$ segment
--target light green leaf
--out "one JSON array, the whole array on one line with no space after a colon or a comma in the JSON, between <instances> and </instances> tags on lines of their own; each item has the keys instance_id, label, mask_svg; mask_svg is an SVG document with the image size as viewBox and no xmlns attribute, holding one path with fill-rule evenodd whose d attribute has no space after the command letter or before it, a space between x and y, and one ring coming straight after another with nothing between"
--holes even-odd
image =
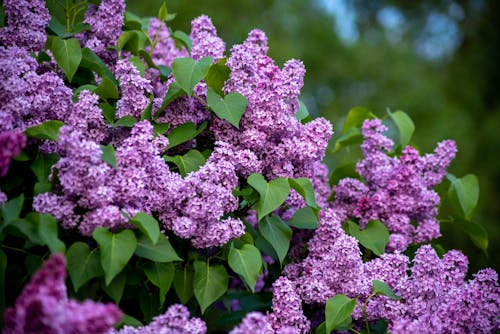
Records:
<instances>
[{"instance_id":1,"label":"light green leaf","mask_svg":"<svg viewBox=\"0 0 500 334\"><path fill-rule=\"evenodd\" d=\"M262 175L257 173L254 173L248 177L247 182L251 186L259 193L260 197L256 205L256 208L259 220L282 205L288 197L290 191L290 187L287 179L281 178L277 178L268 183Z\"/></svg>"},{"instance_id":2,"label":"light green leaf","mask_svg":"<svg viewBox=\"0 0 500 334\"><path fill-rule=\"evenodd\" d=\"M168 162L173 162L178 168L180 173L183 177L192 172L197 170L205 164L206 160L202 153L194 149L193 149L182 155L177 155L172 157L165 155L164 160Z\"/></svg>"},{"instance_id":3,"label":"light green leaf","mask_svg":"<svg viewBox=\"0 0 500 334\"><path fill-rule=\"evenodd\" d=\"M160 289L160 305L164 305L166 295L170 288L172 284L174 277L175 269L173 263L162 263L150 262L144 267L144 272L150 281L156 286Z\"/></svg>"},{"instance_id":4,"label":"light green leaf","mask_svg":"<svg viewBox=\"0 0 500 334\"><path fill-rule=\"evenodd\" d=\"M182 304L186 304L190 300L193 295L193 275L195 274L186 267L182 270L175 270L174 280L173 285L174 283L174 289Z\"/></svg>"},{"instance_id":5,"label":"light green leaf","mask_svg":"<svg viewBox=\"0 0 500 334\"><path fill-rule=\"evenodd\" d=\"M371 220L366 226L364 230L360 230L359 226L352 221L348 221L349 234L355 238L366 248L371 250L375 254L379 256L385 252L385 248L389 240L389 233L385 225L381 222L376 220Z\"/></svg>"},{"instance_id":6,"label":"light green leaf","mask_svg":"<svg viewBox=\"0 0 500 334\"><path fill-rule=\"evenodd\" d=\"M254 292L255 285L262 267L262 258L259 250L254 246L250 244L245 244L240 248L236 248L232 242L231 245L228 257L228 263L231 269L239 275L250 288Z\"/></svg>"},{"instance_id":7,"label":"light green leaf","mask_svg":"<svg viewBox=\"0 0 500 334\"><path fill-rule=\"evenodd\" d=\"M183 261L177 254L171 245L168 239L164 234L160 234L157 242L154 245L151 241L146 235L142 235L138 238L137 245L137 249L135 250L135 254L140 257L148 259L155 262L161 262L163 263L175 261Z\"/></svg>"},{"instance_id":8,"label":"light green leaf","mask_svg":"<svg viewBox=\"0 0 500 334\"><path fill-rule=\"evenodd\" d=\"M82 286L91 279L97 277L102 276L104 273L100 263L100 254L98 248L94 248L91 252L85 242L75 242L68 250L66 254L68 272L72 282L75 291L78 291L81 286Z\"/></svg>"},{"instance_id":9,"label":"light green leaf","mask_svg":"<svg viewBox=\"0 0 500 334\"><path fill-rule=\"evenodd\" d=\"M338 294L333 297L329 299L326 304L325 313L326 321L326 333L329 333L334 330L344 330L350 328L352 320L351 314L356 304L356 300L353 300L342 294Z\"/></svg>"},{"instance_id":10,"label":"light green leaf","mask_svg":"<svg viewBox=\"0 0 500 334\"><path fill-rule=\"evenodd\" d=\"M113 279L115 277L120 273L132 257L137 246L137 240L134 234L131 230L124 230L117 233L113 233L104 228L96 228L93 233L93 237L100 246L101 264L104 271L106 284L109 285Z\"/></svg>"},{"instance_id":11,"label":"light green leaf","mask_svg":"<svg viewBox=\"0 0 500 334\"><path fill-rule=\"evenodd\" d=\"M452 174L448 174L448 179L452 182L448 191L448 198L453 208L457 214L463 217L467 220L471 219L477 205L479 197L479 183L477 177L473 174L469 174L461 178L455 178Z\"/></svg>"},{"instance_id":12,"label":"light green leaf","mask_svg":"<svg viewBox=\"0 0 500 334\"><path fill-rule=\"evenodd\" d=\"M306 105L300 100L299 101L299 107L298 111L294 114L294 116L297 120L301 121L309 116L309 113Z\"/></svg>"},{"instance_id":13,"label":"light green leaf","mask_svg":"<svg viewBox=\"0 0 500 334\"><path fill-rule=\"evenodd\" d=\"M359 128L349 128L346 132L341 135L335 142L335 144L334 148L332 152L335 153L339 151L343 148L350 145L357 144L361 143L363 141L363 137Z\"/></svg>"},{"instance_id":14,"label":"light green leaf","mask_svg":"<svg viewBox=\"0 0 500 334\"><path fill-rule=\"evenodd\" d=\"M230 69L226 65L226 58L222 58L215 63L210 66L208 73L205 80L208 87L212 88L218 95L222 96L223 92L222 90L225 82L229 77L230 73Z\"/></svg>"},{"instance_id":15,"label":"light green leaf","mask_svg":"<svg viewBox=\"0 0 500 334\"><path fill-rule=\"evenodd\" d=\"M57 63L61 68L70 82L72 81L72 79L78 68L82 59L82 50L79 43L77 39L73 38L65 39L58 37L52 37L50 48L55 59Z\"/></svg>"},{"instance_id":16,"label":"light green leaf","mask_svg":"<svg viewBox=\"0 0 500 334\"><path fill-rule=\"evenodd\" d=\"M276 253L281 264L284 259L287 254L290 244L290 240L292 235L292 231L290 227L283 222L280 217L276 216L271 216L259 221L259 230L265 240L267 240L276 252Z\"/></svg>"},{"instance_id":17,"label":"light green leaf","mask_svg":"<svg viewBox=\"0 0 500 334\"><path fill-rule=\"evenodd\" d=\"M130 222L131 223L138 227L140 231L149 238L153 244L156 244L158 240L160 235L160 231L159 224L157 220L151 216L147 214L142 212L138 212L133 217Z\"/></svg>"},{"instance_id":18,"label":"light green leaf","mask_svg":"<svg viewBox=\"0 0 500 334\"><path fill-rule=\"evenodd\" d=\"M209 67L213 61L213 57L205 57L197 61L196 61L191 58L187 57L188 58L177 58L173 61L172 66L172 71L175 79L177 83L184 91L188 96L192 96L193 92L193 88L207 75Z\"/></svg>"},{"instance_id":19,"label":"light green leaf","mask_svg":"<svg viewBox=\"0 0 500 334\"><path fill-rule=\"evenodd\" d=\"M226 120L231 124L237 128L239 128L239 123L245 111L248 104L248 100L241 94L236 92L230 93L222 98L213 89L209 87L207 93L207 101L209 106L216 115L220 118Z\"/></svg>"},{"instance_id":20,"label":"light green leaf","mask_svg":"<svg viewBox=\"0 0 500 334\"><path fill-rule=\"evenodd\" d=\"M377 117L367 109L362 107L355 107L350 110L347 115L342 129L342 134L346 134L351 128L355 128L360 129L363 123L366 119L372 119Z\"/></svg>"},{"instance_id":21,"label":"light green leaf","mask_svg":"<svg viewBox=\"0 0 500 334\"><path fill-rule=\"evenodd\" d=\"M26 129L25 133L28 137L42 139L46 139L54 141L57 141L57 138L59 130L64 124L63 122L55 120L50 120L43 123Z\"/></svg>"},{"instance_id":22,"label":"light green leaf","mask_svg":"<svg viewBox=\"0 0 500 334\"><path fill-rule=\"evenodd\" d=\"M117 126L126 127L132 127L137 123L137 119L134 117L130 115L126 115L116 121L113 125L113 127L119 127Z\"/></svg>"},{"instance_id":23,"label":"light green leaf","mask_svg":"<svg viewBox=\"0 0 500 334\"><path fill-rule=\"evenodd\" d=\"M185 33L183 31L177 30L171 36L173 39L177 48L181 50L184 46L188 52L191 53L192 45L192 41L190 37Z\"/></svg>"},{"instance_id":24,"label":"light green leaf","mask_svg":"<svg viewBox=\"0 0 500 334\"><path fill-rule=\"evenodd\" d=\"M373 292L379 295L382 295L394 300L401 300L402 298L396 295L390 287L385 283L381 281L377 280L373 280L372 282L372 286Z\"/></svg>"},{"instance_id":25,"label":"light green leaf","mask_svg":"<svg viewBox=\"0 0 500 334\"><path fill-rule=\"evenodd\" d=\"M111 166L115 168L117 167L116 161L115 150L112 144L111 143L107 145L100 145L100 147L102 152L101 157L103 161L107 163Z\"/></svg>"},{"instance_id":26,"label":"light green leaf","mask_svg":"<svg viewBox=\"0 0 500 334\"><path fill-rule=\"evenodd\" d=\"M315 198L315 192L310 180L307 178L290 178L288 179L290 187L299 193L305 200L307 205L314 208L318 208Z\"/></svg>"},{"instance_id":27,"label":"light green leaf","mask_svg":"<svg viewBox=\"0 0 500 334\"><path fill-rule=\"evenodd\" d=\"M66 249L65 245L58 237L58 225L55 219L52 215L46 214L30 213L24 218L31 222L35 227L37 234L39 238L43 244L47 245L51 252L52 253L65 253Z\"/></svg>"},{"instance_id":28,"label":"light green leaf","mask_svg":"<svg viewBox=\"0 0 500 334\"><path fill-rule=\"evenodd\" d=\"M195 297L201 308L202 313L214 302L226 292L227 290L229 278L225 268L221 265L209 266L205 261L195 261L194 266L193 289Z\"/></svg>"},{"instance_id":29,"label":"light green leaf","mask_svg":"<svg viewBox=\"0 0 500 334\"><path fill-rule=\"evenodd\" d=\"M297 210L291 218L287 222L288 225L298 228L303 229L315 229L318 224L318 218L314 210L310 207L306 207Z\"/></svg>"},{"instance_id":30,"label":"light green leaf","mask_svg":"<svg viewBox=\"0 0 500 334\"><path fill-rule=\"evenodd\" d=\"M172 130L168 137L169 143L168 148L170 149L183 143L194 138L200 134L207 126L207 122L203 122L196 130L195 124L191 122L187 122L178 126Z\"/></svg>"},{"instance_id":31,"label":"light green leaf","mask_svg":"<svg viewBox=\"0 0 500 334\"><path fill-rule=\"evenodd\" d=\"M163 3L160 8L158 13L157 16L160 21L165 21L168 15L168 11L167 9L166 2L163 2Z\"/></svg>"},{"instance_id":32,"label":"light green leaf","mask_svg":"<svg viewBox=\"0 0 500 334\"><path fill-rule=\"evenodd\" d=\"M415 128L414 124L410 117L403 111L397 111L393 113L388 111L389 116L395 125L398 131L399 143L403 149L407 145L408 145L414 132Z\"/></svg>"}]
</instances>

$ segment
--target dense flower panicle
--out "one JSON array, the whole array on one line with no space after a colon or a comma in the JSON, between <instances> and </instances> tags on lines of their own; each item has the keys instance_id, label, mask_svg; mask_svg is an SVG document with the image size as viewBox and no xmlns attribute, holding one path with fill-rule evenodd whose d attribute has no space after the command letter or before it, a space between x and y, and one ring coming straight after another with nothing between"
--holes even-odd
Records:
<instances>
[{"instance_id":1,"label":"dense flower panicle","mask_svg":"<svg viewBox=\"0 0 500 334\"><path fill-rule=\"evenodd\" d=\"M283 327L291 327L296 329L298 334L304 334L309 332L310 328L310 323L303 313L302 306L302 302L298 294L295 289L295 284L287 278L281 275L273 284L273 295L272 308L273 312L268 315L268 320L273 328L277 331Z\"/></svg>"},{"instance_id":2,"label":"dense flower panicle","mask_svg":"<svg viewBox=\"0 0 500 334\"><path fill-rule=\"evenodd\" d=\"M56 254L46 261L43 266L32 278L18 297L14 306L8 308L5 314L5 326L3 330L3 334L28 334L51 333L70 334L107 333L122 316L122 312L113 304L101 304L89 300L82 302L68 299L65 283L66 274L64 255Z\"/></svg>"},{"instance_id":3,"label":"dense flower panicle","mask_svg":"<svg viewBox=\"0 0 500 334\"><path fill-rule=\"evenodd\" d=\"M250 333L255 334L274 334L275 332L268 319L267 316L259 312L249 312L245 317L240 324L230 331L229 334L246 334Z\"/></svg>"},{"instance_id":4,"label":"dense flower panicle","mask_svg":"<svg viewBox=\"0 0 500 334\"><path fill-rule=\"evenodd\" d=\"M44 29L50 20L50 15L48 10L45 6L45 0L5 0L3 9L7 18L7 26L0 30L0 40L4 46L10 47L15 46L25 48L32 51L40 51L44 49L47 36Z\"/></svg>"},{"instance_id":5,"label":"dense flower panicle","mask_svg":"<svg viewBox=\"0 0 500 334\"><path fill-rule=\"evenodd\" d=\"M206 56L209 56L213 58L215 62L224 57L225 45L224 41L219 36L218 38L216 29L213 25L211 20L206 14L192 20L190 37L193 43L191 53L192 59L198 60Z\"/></svg>"},{"instance_id":6,"label":"dense flower panicle","mask_svg":"<svg viewBox=\"0 0 500 334\"><path fill-rule=\"evenodd\" d=\"M102 110L98 107L99 97L95 94L87 90L80 91L78 98L78 102L73 105L73 109L70 115L68 116L66 124L71 126L76 129L80 130L85 137L99 143L103 142L108 136L108 128L104 122L104 118L102 114Z\"/></svg>"},{"instance_id":7,"label":"dense flower panicle","mask_svg":"<svg viewBox=\"0 0 500 334\"><path fill-rule=\"evenodd\" d=\"M444 141L439 144L434 154L427 154L422 158L411 145L404 148L399 158L386 155L392 148L393 142L382 134L387 128L377 119L365 121L362 127L362 132L365 139L361 146L365 158L357 164L357 172L365 179L366 185L355 179L346 178L340 181L338 185L334 187L335 200L332 206L346 210L349 217L358 218L362 228L369 220L381 220L391 232L390 241L387 247L387 251L404 250L410 244L428 241L440 236L439 223L436 218L437 210L440 200L438 194L431 188L444 177L446 168L453 158L456 151L455 143L451 141ZM416 227L411 222L416 222Z\"/></svg>"},{"instance_id":8,"label":"dense flower panicle","mask_svg":"<svg viewBox=\"0 0 500 334\"><path fill-rule=\"evenodd\" d=\"M23 133L16 131L5 131L0 133L0 177L4 176L7 174L10 163L13 157L17 156L26 145L26 137Z\"/></svg>"},{"instance_id":9,"label":"dense flower panicle","mask_svg":"<svg viewBox=\"0 0 500 334\"><path fill-rule=\"evenodd\" d=\"M162 65L170 67L174 59L184 57L188 57L189 54L185 48L179 49L176 47L175 43L170 34L170 32L166 25L156 18L152 18L149 23L148 31L149 37L153 40L157 37L157 42L153 51L152 55L152 59L156 65ZM150 52L150 46L145 50Z\"/></svg>"},{"instance_id":10,"label":"dense flower panicle","mask_svg":"<svg viewBox=\"0 0 500 334\"><path fill-rule=\"evenodd\" d=\"M120 330L111 330L106 334L184 334L204 334L207 330L206 324L200 319L194 317L190 319L190 315L188 309L183 305L179 304L175 304L170 306L164 314L155 317L148 326L138 327L125 326Z\"/></svg>"},{"instance_id":11,"label":"dense flower panicle","mask_svg":"<svg viewBox=\"0 0 500 334\"><path fill-rule=\"evenodd\" d=\"M129 115L140 119L141 114L151 101L143 94L152 92L152 87L150 81L142 77L139 72L129 60L125 59L122 59L117 62L115 73L120 83L120 87L122 96L117 103L116 115L119 118Z\"/></svg>"}]
</instances>

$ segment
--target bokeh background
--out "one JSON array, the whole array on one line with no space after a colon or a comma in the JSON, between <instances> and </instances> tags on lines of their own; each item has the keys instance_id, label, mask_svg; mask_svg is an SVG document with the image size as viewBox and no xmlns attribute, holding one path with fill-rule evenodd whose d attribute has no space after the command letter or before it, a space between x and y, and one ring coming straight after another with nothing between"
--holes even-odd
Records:
<instances>
[{"instance_id":1,"label":"bokeh background","mask_svg":"<svg viewBox=\"0 0 500 334\"><path fill-rule=\"evenodd\" d=\"M270 55L280 67L287 59L298 58L304 62L307 70L305 85L301 97L312 115L326 117L333 123L337 133L348 111L355 106L364 106L380 116L386 115L386 109L406 111L417 125L413 143L423 152L431 152L439 140L449 138L457 140L459 152L449 171L457 176L474 173L479 177L481 193L474 220L486 227L490 240L487 253L480 251L463 232L450 223L442 226L443 237L438 241L447 248L460 248L470 257L470 272L489 265L500 271L500 189L500 0L436 0L414 1L376 0L371 1L337 0L167 0L169 13L178 13L170 27L190 33L190 20L202 14L210 16L229 49L231 45L241 43L252 28L259 28L265 31L269 39ZM163 0L127 0L127 10L142 16L155 16ZM326 160L333 169L342 162L343 156L329 153Z\"/></svg>"}]
</instances>

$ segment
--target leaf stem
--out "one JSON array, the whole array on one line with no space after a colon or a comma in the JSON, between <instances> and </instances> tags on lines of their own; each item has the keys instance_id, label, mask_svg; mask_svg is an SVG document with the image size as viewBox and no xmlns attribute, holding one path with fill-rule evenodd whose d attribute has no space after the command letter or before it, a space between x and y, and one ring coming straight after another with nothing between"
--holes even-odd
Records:
<instances>
[{"instance_id":1,"label":"leaf stem","mask_svg":"<svg viewBox=\"0 0 500 334\"><path fill-rule=\"evenodd\" d=\"M376 295L376 293L374 292L368 296L363 306L363 315L365 320L366 330L367 328L367 333L369 334L371 333L370 330L367 316L366 309L369 301L372 297Z\"/></svg>"}]
</instances>

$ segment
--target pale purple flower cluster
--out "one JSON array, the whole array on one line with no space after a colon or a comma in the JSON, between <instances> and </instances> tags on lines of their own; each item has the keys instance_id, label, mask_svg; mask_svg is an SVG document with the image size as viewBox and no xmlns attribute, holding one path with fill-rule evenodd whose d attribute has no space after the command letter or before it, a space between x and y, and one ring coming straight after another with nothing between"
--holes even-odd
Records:
<instances>
[{"instance_id":1,"label":"pale purple flower cluster","mask_svg":"<svg viewBox=\"0 0 500 334\"><path fill-rule=\"evenodd\" d=\"M0 46L0 131L16 129L22 131L31 126L37 125L47 120L65 120L72 106L72 90L65 85L62 79L53 72L48 72L41 74L37 74L37 61L30 56L29 52L25 49L14 46L6 49Z\"/></svg>"},{"instance_id":2,"label":"pale purple flower cluster","mask_svg":"<svg viewBox=\"0 0 500 334\"><path fill-rule=\"evenodd\" d=\"M44 49L46 38L45 28L50 20L50 15L48 10L45 6L45 0L6 0L3 2L5 15L7 16L7 26L0 30L0 41L4 46L9 47L15 46L27 49L31 51L40 51Z\"/></svg>"},{"instance_id":3,"label":"pale purple flower cluster","mask_svg":"<svg viewBox=\"0 0 500 334\"><path fill-rule=\"evenodd\" d=\"M84 90L79 93L78 100L73 106L71 114L67 117L66 124L81 132L85 137L87 139L91 139L96 142L99 143L103 142L108 136L109 128L104 122L104 118L102 114L102 110L98 107L99 101L99 97L95 94L87 90Z\"/></svg>"},{"instance_id":4,"label":"pale purple flower cluster","mask_svg":"<svg viewBox=\"0 0 500 334\"><path fill-rule=\"evenodd\" d=\"M176 47L175 43L170 34L168 27L157 18L152 18L149 23L148 34L153 41L156 35L157 37L157 44L156 44L152 54L152 59L156 65L162 65L170 67L174 59L182 57L188 57L189 55L185 48L179 49ZM146 51L150 52L150 47L146 47Z\"/></svg>"},{"instance_id":5,"label":"pale purple flower cluster","mask_svg":"<svg viewBox=\"0 0 500 334\"><path fill-rule=\"evenodd\" d=\"M10 163L13 157L17 156L26 145L26 137L23 133L16 131L5 131L0 133L0 177L4 176L7 174Z\"/></svg>"},{"instance_id":6,"label":"pale purple flower cluster","mask_svg":"<svg viewBox=\"0 0 500 334\"><path fill-rule=\"evenodd\" d=\"M357 164L357 171L364 179L366 183L350 178L343 179L334 187L335 195L334 207L346 210L347 216L358 219L361 227L371 220L379 220L383 222L391 233L390 242L386 248L390 251L407 249L407 245L429 241L440 236L439 222L436 217L440 199L437 193L432 189L446 174L446 169L455 156L456 150L455 142L449 140L439 143L434 153L421 156L411 145L404 148L400 157L391 157L387 154L392 148L393 142L382 134L387 128L377 119L365 121L362 127L362 132L365 139L361 146L365 158Z\"/></svg>"},{"instance_id":7,"label":"pale purple flower cluster","mask_svg":"<svg viewBox=\"0 0 500 334\"><path fill-rule=\"evenodd\" d=\"M134 65L128 59L122 59L117 62L116 67L115 74L120 83L120 87L122 96L117 103L116 116L119 118L129 115L140 119L141 114L150 103L150 99L143 94L148 93L152 93L152 87L150 81L147 79L142 77Z\"/></svg>"},{"instance_id":8,"label":"pale purple flower cluster","mask_svg":"<svg viewBox=\"0 0 500 334\"><path fill-rule=\"evenodd\" d=\"M284 326L274 330L269 321L269 317L259 312L249 312L245 317L239 325L229 332L229 334L245 334L249 333L256 334L301 334L300 330L297 329L291 326Z\"/></svg>"},{"instance_id":9,"label":"pale purple flower cluster","mask_svg":"<svg viewBox=\"0 0 500 334\"><path fill-rule=\"evenodd\" d=\"M7 309L4 317L5 321L4 334L33 334L48 333L71 334L84 334L91 333L96 334L108 332L122 316L122 312L113 304L102 304L88 300L81 302L74 300L68 299L65 282L66 275L64 255L56 254L46 261L43 266L32 278L18 297L14 306Z\"/></svg>"},{"instance_id":10,"label":"pale purple flower cluster","mask_svg":"<svg viewBox=\"0 0 500 334\"><path fill-rule=\"evenodd\" d=\"M164 314L155 317L148 326L136 327L126 326L119 330L111 330L106 334L176 334L206 334L207 328L203 320L195 317L191 318L188 309L183 305L179 304L175 304L170 306Z\"/></svg>"},{"instance_id":11,"label":"pale purple flower cluster","mask_svg":"<svg viewBox=\"0 0 500 334\"><path fill-rule=\"evenodd\" d=\"M217 32L210 18L206 15L202 15L191 22L191 32L190 37L193 43L191 53L192 59L198 60L206 56L209 56L213 58L215 62L224 57L225 47L225 43L221 38L217 36Z\"/></svg>"}]
</instances>

